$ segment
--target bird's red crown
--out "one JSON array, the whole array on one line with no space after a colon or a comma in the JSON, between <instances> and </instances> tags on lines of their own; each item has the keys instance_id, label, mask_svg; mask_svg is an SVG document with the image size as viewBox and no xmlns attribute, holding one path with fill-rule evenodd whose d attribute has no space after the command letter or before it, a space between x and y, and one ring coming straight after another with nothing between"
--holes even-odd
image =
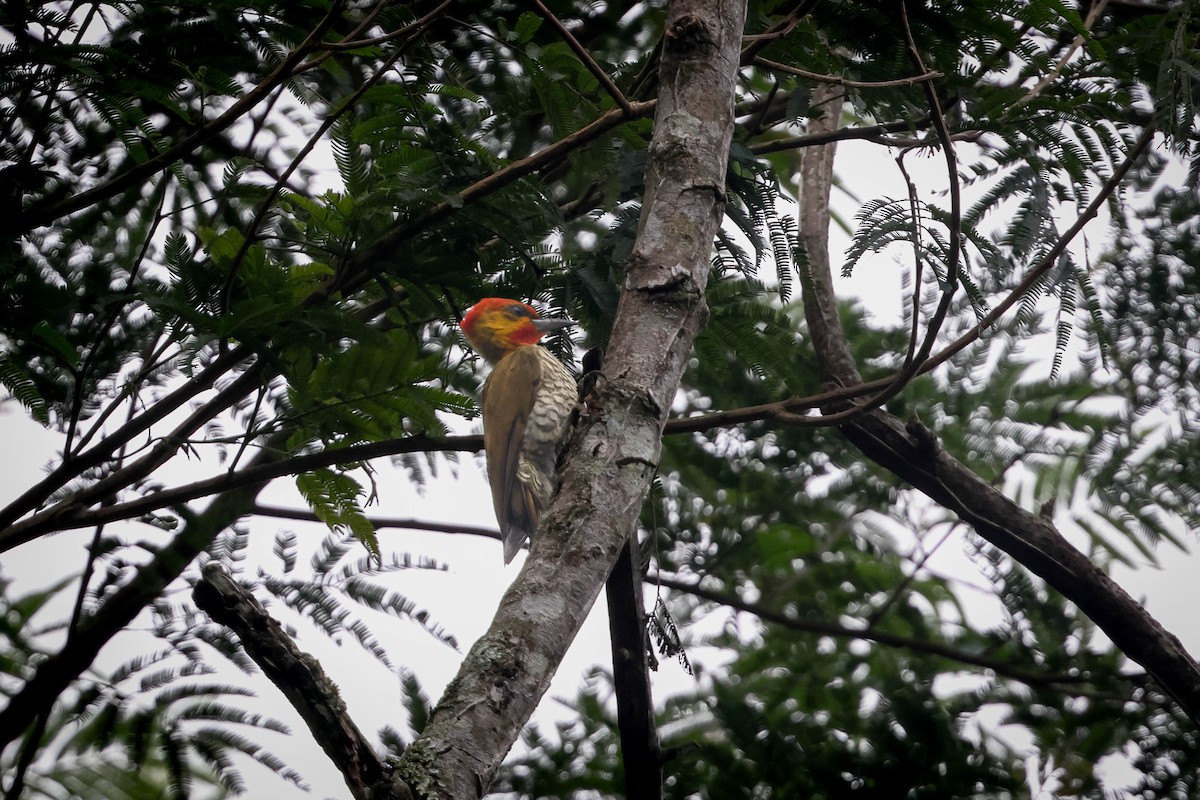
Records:
<instances>
[{"instance_id":1,"label":"bird's red crown","mask_svg":"<svg viewBox=\"0 0 1200 800\"><path fill-rule=\"evenodd\" d=\"M569 320L544 320L532 306L512 299L492 297L480 300L469 310L462 320L461 329L472 346L489 361L493 363L520 346L537 344L547 332L574 324Z\"/></svg>"}]
</instances>

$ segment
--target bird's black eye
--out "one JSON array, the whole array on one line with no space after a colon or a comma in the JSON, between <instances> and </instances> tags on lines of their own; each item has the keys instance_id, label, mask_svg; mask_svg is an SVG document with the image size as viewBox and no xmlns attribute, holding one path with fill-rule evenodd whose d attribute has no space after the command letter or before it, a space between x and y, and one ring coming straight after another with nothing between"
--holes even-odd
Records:
<instances>
[{"instance_id":1,"label":"bird's black eye","mask_svg":"<svg viewBox=\"0 0 1200 800\"><path fill-rule=\"evenodd\" d=\"M507 313L512 319L531 318L533 317L532 312L526 307L519 305L512 305L507 308Z\"/></svg>"}]
</instances>

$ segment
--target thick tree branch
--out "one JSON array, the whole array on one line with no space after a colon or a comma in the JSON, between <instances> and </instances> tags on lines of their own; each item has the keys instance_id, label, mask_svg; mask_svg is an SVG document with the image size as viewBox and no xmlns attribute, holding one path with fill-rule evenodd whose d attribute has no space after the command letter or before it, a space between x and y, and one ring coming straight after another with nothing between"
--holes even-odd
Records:
<instances>
[{"instance_id":1,"label":"thick tree branch","mask_svg":"<svg viewBox=\"0 0 1200 800\"><path fill-rule=\"evenodd\" d=\"M1094 621L1124 654L1145 668L1196 722L1200 723L1200 668L1179 641L1101 569L1068 542L1048 520L1017 505L936 444L933 433L908 431L895 417L878 410L841 430L863 453L971 524L982 537L1000 548L1069 599Z\"/></svg>"},{"instance_id":2,"label":"thick tree branch","mask_svg":"<svg viewBox=\"0 0 1200 800\"><path fill-rule=\"evenodd\" d=\"M386 770L371 744L348 715L339 691L315 658L299 649L275 619L271 617L254 596L213 561L204 567L201 580L194 586L193 599L214 621L231 629L238 637L247 653L300 714L315 739L341 772L352 795L358 800L381 800L397 796L385 781Z\"/></svg>"},{"instance_id":3,"label":"thick tree branch","mask_svg":"<svg viewBox=\"0 0 1200 800\"><path fill-rule=\"evenodd\" d=\"M663 426L693 342L705 316L704 293L713 238L719 226L724 200L724 178L733 126L733 99L745 4L712 0L679 0L668 7L659 100L647 167L647 195L603 370L605 378L588 400L580 428L573 437L564 462L562 488L542 521L522 571L501 602L492 626L470 651L420 737L404 753L397 773L427 797L462 799L481 796L544 692L632 531L659 457Z\"/></svg>"},{"instance_id":4,"label":"thick tree branch","mask_svg":"<svg viewBox=\"0 0 1200 800\"><path fill-rule=\"evenodd\" d=\"M1049 521L1018 506L939 446L933 433L914 423L906 427L892 415L878 409L841 425L840 429L864 454L965 520L982 536L1038 575L1087 614L1129 658L1144 666L1194 721L1200 722L1200 669L1178 640L1086 556L1072 546ZM806 151L816 163L804 165L799 235L808 255L809 274L803 285L805 313L824 379L833 385L853 385L861 382L839 319L828 258L828 206L832 172L833 146ZM1118 182L1153 135L1147 128L1113 179ZM1070 240L1065 235L1041 264L1049 266ZM1011 303L993 311L973 335L996 319ZM1094 208L1092 204L1068 234L1074 235ZM1010 296L1014 304L1019 295L1015 290Z\"/></svg>"},{"instance_id":5,"label":"thick tree branch","mask_svg":"<svg viewBox=\"0 0 1200 800\"><path fill-rule=\"evenodd\" d=\"M831 388L861 384L862 380L853 356L838 313L836 302L829 302L835 296L827 240L830 214L829 195L833 180L833 160L836 144L831 141L824 145L806 150L801 168L799 192L799 240L805 256L802 280L804 313L822 377ZM813 90L812 105L821 115L810 118L809 127L810 135L833 134L840 119L843 97L830 86L822 84Z\"/></svg>"}]
</instances>

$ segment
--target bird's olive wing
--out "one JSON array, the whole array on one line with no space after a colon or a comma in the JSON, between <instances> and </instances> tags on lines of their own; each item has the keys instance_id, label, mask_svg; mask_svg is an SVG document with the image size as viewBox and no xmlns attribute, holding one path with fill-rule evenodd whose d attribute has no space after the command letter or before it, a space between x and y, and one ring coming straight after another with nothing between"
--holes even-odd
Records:
<instances>
[{"instance_id":1,"label":"bird's olive wing","mask_svg":"<svg viewBox=\"0 0 1200 800\"><path fill-rule=\"evenodd\" d=\"M487 470L497 516L505 544L506 563L536 527L540 510L535 495L518 480L519 461L527 424L541 380L541 366L533 347L520 347L500 360L486 382L483 399L483 415Z\"/></svg>"}]
</instances>

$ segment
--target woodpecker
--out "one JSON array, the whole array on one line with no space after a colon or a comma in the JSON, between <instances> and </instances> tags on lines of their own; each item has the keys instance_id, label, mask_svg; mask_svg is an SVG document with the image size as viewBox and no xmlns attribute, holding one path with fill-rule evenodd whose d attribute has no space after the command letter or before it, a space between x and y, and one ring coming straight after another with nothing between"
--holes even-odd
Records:
<instances>
[{"instance_id":1,"label":"woodpecker","mask_svg":"<svg viewBox=\"0 0 1200 800\"><path fill-rule=\"evenodd\" d=\"M577 399L576 381L569 370L538 342L545 334L576 324L570 319L542 319L530 305L504 298L485 298L472 307L464 317L460 327L470 344L493 366L483 388L482 407L487 471L496 514L503 538L505 564L510 562L528 537L535 531L541 514L557 487L557 462L569 430Z\"/></svg>"}]
</instances>

